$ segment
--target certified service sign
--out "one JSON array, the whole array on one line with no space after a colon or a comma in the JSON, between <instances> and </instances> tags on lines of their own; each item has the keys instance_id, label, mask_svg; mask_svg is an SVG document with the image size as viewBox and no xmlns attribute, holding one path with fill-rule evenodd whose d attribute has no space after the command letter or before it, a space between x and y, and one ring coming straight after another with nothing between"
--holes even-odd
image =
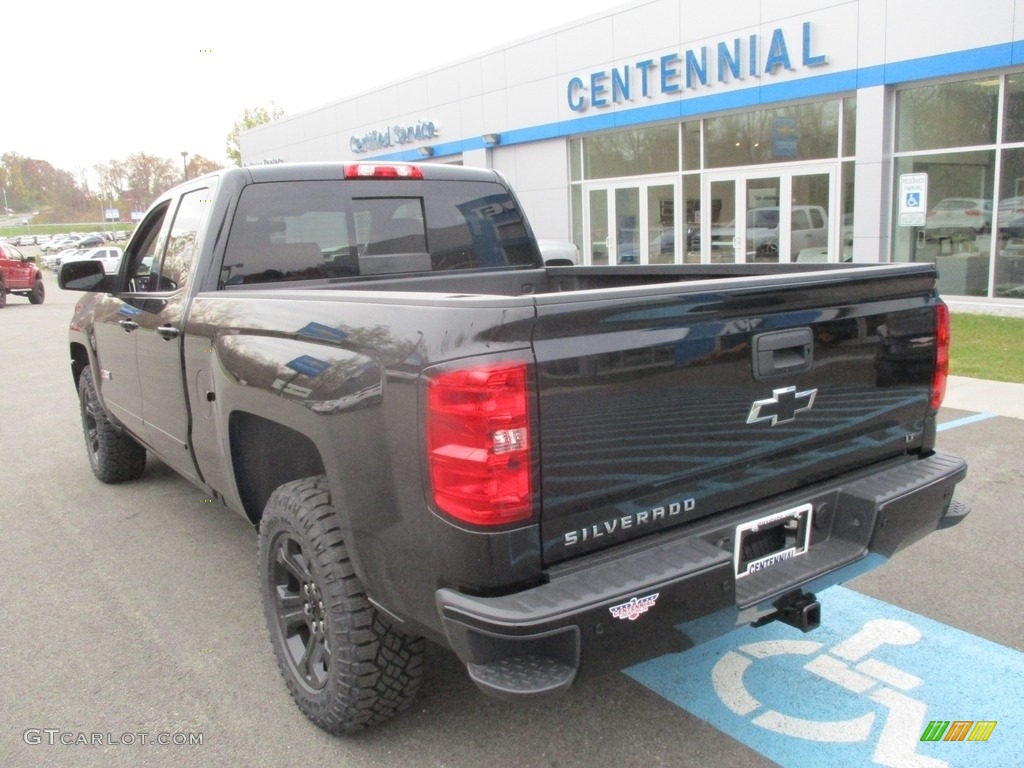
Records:
<instances>
[{"instance_id":1,"label":"certified service sign","mask_svg":"<svg viewBox=\"0 0 1024 768\"><path fill-rule=\"evenodd\" d=\"M916 174L900 174L899 191L899 226L905 227L918 226L924 226L926 222L928 178L926 172Z\"/></svg>"}]
</instances>

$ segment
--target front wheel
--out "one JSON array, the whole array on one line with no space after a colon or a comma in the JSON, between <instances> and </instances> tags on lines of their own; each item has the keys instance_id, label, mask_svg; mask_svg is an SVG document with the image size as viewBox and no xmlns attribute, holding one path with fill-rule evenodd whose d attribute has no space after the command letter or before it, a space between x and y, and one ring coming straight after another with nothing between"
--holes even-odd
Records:
<instances>
[{"instance_id":1,"label":"front wheel","mask_svg":"<svg viewBox=\"0 0 1024 768\"><path fill-rule=\"evenodd\" d=\"M761 245L757 248L756 254L756 258L761 261L778 261L778 257L779 251L777 243L768 242Z\"/></svg>"},{"instance_id":2,"label":"front wheel","mask_svg":"<svg viewBox=\"0 0 1024 768\"><path fill-rule=\"evenodd\" d=\"M144 473L146 460L146 450L130 436L117 430L107 417L99 401L92 377L91 366L85 366L79 377L79 391L82 425L91 469L98 479L105 483L114 484L136 479Z\"/></svg>"},{"instance_id":3,"label":"front wheel","mask_svg":"<svg viewBox=\"0 0 1024 768\"><path fill-rule=\"evenodd\" d=\"M291 695L302 712L319 727L333 734L353 732L386 720L412 703L420 684L425 643L424 638L399 632L369 601L348 557L325 476L291 482L277 488L269 499L261 521L259 539L259 575L265 615L275 655Z\"/></svg>"}]
</instances>

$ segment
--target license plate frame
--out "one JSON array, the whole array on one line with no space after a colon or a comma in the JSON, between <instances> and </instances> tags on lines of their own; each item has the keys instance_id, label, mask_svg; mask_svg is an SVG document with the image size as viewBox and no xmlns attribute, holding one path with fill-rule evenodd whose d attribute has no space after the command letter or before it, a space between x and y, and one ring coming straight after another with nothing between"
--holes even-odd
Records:
<instances>
[{"instance_id":1,"label":"license plate frame","mask_svg":"<svg viewBox=\"0 0 1024 768\"><path fill-rule=\"evenodd\" d=\"M749 576L805 554L809 550L812 525L813 505L806 503L789 509L763 516L736 526L734 540L734 571L737 579ZM781 536L783 543L769 552L753 555L744 552L744 544L751 536L773 531L776 537Z\"/></svg>"}]
</instances>

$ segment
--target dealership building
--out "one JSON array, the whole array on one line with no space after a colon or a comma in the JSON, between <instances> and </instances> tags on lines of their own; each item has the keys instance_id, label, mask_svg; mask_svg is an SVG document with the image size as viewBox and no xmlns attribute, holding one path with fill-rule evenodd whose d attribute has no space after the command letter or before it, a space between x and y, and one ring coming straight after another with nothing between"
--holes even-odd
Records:
<instances>
[{"instance_id":1,"label":"dealership building","mask_svg":"<svg viewBox=\"0 0 1024 768\"><path fill-rule=\"evenodd\" d=\"M500 171L516 190L539 238L574 241L584 265L757 262L936 261L944 295L1024 299L1024 0L989 0L973 4L950 0L726 0L720 5L667 0L637 0L503 47L247 131L240 136L243 164L335 160L436 162L487 167Z\"/></svg>"}]
</instances>

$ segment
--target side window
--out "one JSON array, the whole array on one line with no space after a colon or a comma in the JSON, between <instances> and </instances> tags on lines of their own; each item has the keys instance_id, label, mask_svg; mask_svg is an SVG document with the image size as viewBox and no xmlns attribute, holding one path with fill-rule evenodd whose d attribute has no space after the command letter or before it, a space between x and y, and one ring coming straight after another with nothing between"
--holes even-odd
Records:
<instances>
[{"instance_id":1,"label":"side window","mask_svg":"<svg viewBox=\"0 0 1024 768\"><path fill-rule=\"evenodd\" d=\"M809 213L811 220L811 228L816 229L822 229L826 226L821 212L815 208L809 209Z\"/></svg>"},{"instance_id":2,"label":"side window","mask_svg":"<svg viewBox=\"0 0 1024 768\"><path fill-rule=\"evenodd\" d=\"M149 290L162 291L174 291L186 286L196 251L196 242L200 223L210 197L210 191L204 188L187 193L181 199L167 241L165 253L151 281L153 285Z\"/></svg>"},{"instance_id":3,"label":"side window","mask_svg":"<svg viewBox=\"0 0 1024 768\"><path fill-rule=\"evenodd\" d=\"M147 292L155 289L151 287L151 274L153 270L153 264L160 250L160 234L170 203L164 203L141 222L133 238L125 255L128 280L127 289L131 292Z\"/></svg>"},{"instance_id":4,"label":"side window","mask_svg":"<svg viewBox=\"0 0 1024 768\"><path fill-rule=\"evenodd\" d=\"M794 210L792 213L792 230L794 231L807 230L809 227L807 215L807 212L803 210Z\"/></svg>"}]
</instances>

